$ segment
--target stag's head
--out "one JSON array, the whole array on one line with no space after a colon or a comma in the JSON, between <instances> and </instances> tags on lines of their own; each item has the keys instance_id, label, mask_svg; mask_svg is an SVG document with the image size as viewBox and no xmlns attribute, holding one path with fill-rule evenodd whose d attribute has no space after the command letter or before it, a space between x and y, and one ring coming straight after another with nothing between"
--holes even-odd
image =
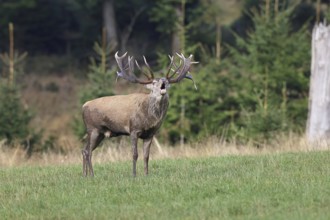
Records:
<instances>
[{"instance_id":1,"label":"stag's head","mask_svg":"<svg viewBox=\"0 0 330 220\"><path fill-rule=\"evenodd\" d=\"M116 60L120 70L120 72L117 72L117 77L123 78L132 83L137 83L142 84L151 91L152 95L161 97L167 94L167 90L170 86L170 84L177 83L186 78L191 80L194 82L192 77L189 73L189 70L192 64L197 63L192 61L193 56L191 55L187 58L182 54L177 54L179 59L179 63L175 63L174 56L169 56L170 62L166 74L164 74L164 77L159 78L155 78L155 74L150 67L145 57L143 56L144 60L148 73L142 70L142 69L136 60L132 57L128 55L127 62L123 62L127 54L127 51L123 56L118 56L118 51L115 55ZM136 77L134 73L134 68L135 64L141 72L145 75L146 79L143 80Z\"/></svg>"}]
</instances>

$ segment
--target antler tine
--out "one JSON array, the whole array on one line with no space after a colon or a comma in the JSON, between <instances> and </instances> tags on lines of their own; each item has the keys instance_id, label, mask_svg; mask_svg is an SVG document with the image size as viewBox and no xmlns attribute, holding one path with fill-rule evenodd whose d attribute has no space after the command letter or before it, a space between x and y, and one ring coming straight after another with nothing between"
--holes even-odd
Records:
<instances>
[{"instance_id":1,"label":"antler tine","mask_svg":"<svg viewBox=\"0 0 330 220\"><path fill-rule=\"evenodd\" d=\"M174 67L177 69L173 70L171 71L173 71L172 75L167 78L169 79L173 78L175 74L179 74L180 76L179 70L180 70L181 73L183 71L179 69L184 67L183 65L182 67L182 63L184 66L185 59L184 61L184 57L181 53L181 55L177 53L175 54L180 58L180 62L178 66L174 63Z\"/></svg>"},{"instance_id":2,"label":"antler tine","mask_svg":"<svg viewBox=\"0 0 330 220\"><path fill-rule=\"evenodd\" d=\"M180 64L170 77L168 79L170 83L175 83L179 82L183 79L186 78L191 80L194 82L193 78L192 77L189 73L189 70L192 64L197 63L192 61L193 55L191 55L187 58L186 59L182 53L180 54L177 53L177 55L180 59ZM178 75L176 78L172 79L172 76L173 78L175 74L179 74ZM197 88L196 86L195 84L195 88Z\"/></svg>"},{"instance_id":3,"label":"antler tine","mask_svg":"<svg viewBox=\"0 0 330 220\"><path fill-rule=\"evenodd\" d=\"M122 60L126 57L127 53L127 52L122 55L123 56L118 56L118 50L115 55L115 58L120 69L123 69Z\"/></svg>"},{"instance_id":4,"label":"antler tine","mask_svg":"<svg viewBox=\"0 0 330 220\"><path fill-rule=\"evenodd\" d=\"M170 62L167 73L166 74L166 78L169 78L169 75L171 71L172 67L174 64L174 57L169 55L168 58L169 56Z\"/></svg>"},{"instance_id":5,"label":"antler tine","mask_svg":"<svg viewBox=\"0 0 330 220\"><path fill-rule=\"evenodd\" d=\"M192 64L191 61L193 57L192 53L188 58L185 58L183 54L181 52L181 56L179 56L183 61L183 66L181 71L180 72L181 75L186 75L187 72L188 74L191 64ZM189 62L188 63L188 64L185 63Z\"/></svg>"},{"instance_id":6,"label":"antler tine","mask_svg":"<svg viewBox=\"0 0 330 220\"><path fill-rule=\"evenodd\" d=\"M120 77L127 80L128 81L133 83L148 84L152 82L152 80L148 78L148 80L147 81L143 81L137 78L134 74L134 60L133 56L128 56L128 61L124 67L123 63L123 59L126 57L127 53L127 52L123 55L122 56L118 56L118 50L115 55L115 58L117 62L120 72L117 72L117 77Z\"/></svg>"},{"instance_id":7,"label":"antler tine","mask_svg":"<svg viewBox=\"0 0 330 220\"><path fill-rule=\"evenodd\" d=\"M133 74L134 72L134 61L133 56L128 56L128 62L129 74Z\"/></svg>"},{"instance_id":8,"label":"antler tine","mask_svg":"<svg viewBox=\"0 0 330 220\"><path fill-rule=\"evenodd\" d=\"M144 55L143 57L144 61L151 75L151 78L154 79L154 74L147 61Z\"/></svg>"},{"instance_id":9,"label":"antler tine","mask_svg":"<svg viewBox=\"0 0 330 220\"><path fill-rule=\"evenodd\" d=\"M173 66L177 69L170 69L174 72L167 78L170 79L173 77L174 77L175 74L177 74L182 65L182 61L180 58L180 62L178 66L173 62Z\"/></svg>"},{"instance_id":10,"label":"antler tine","mask_svg":"<svg viewBox=\"0 0 330 220\"><path fill-rule=\"evenodd\" d=\"M154 79L150 76L145 72L144 72L136 60L135 59L135 63L139 70L150 80Z\"/></svg>"}]
</instances>

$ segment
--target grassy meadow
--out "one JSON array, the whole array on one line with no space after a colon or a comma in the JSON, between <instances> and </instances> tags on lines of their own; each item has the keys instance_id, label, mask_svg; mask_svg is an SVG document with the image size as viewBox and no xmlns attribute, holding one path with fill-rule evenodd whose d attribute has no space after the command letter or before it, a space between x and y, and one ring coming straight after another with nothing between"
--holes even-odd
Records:
<instances>
[{"instance_id":1,"label":"grassy meadow","mask_svg":"<svg viewBox=\"0 0 330 220\"><path fill-rule=\"evenodd\" d=\"M139 159L138 164L138 175L136 179L131 176L131 161L96 163L94 167L95 178L82 178L80 164L36 166L17 166L0 168L0 213L1 219L330 219L330 150L315 152L276 153L260 155L230 155L219 157L164 159L153 159L150 163L150 175L146 177L143 173L143 160Z\"/></svg>"}]
</instances>

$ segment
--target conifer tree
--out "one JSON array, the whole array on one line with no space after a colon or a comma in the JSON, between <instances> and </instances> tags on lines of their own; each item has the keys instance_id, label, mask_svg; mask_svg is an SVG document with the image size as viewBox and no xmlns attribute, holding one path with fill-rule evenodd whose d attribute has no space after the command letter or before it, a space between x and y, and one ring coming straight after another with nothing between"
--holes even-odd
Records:
<instances>
[{"instance_id":1,"label":"conifer tree","mask_svg":"<svg viewBox=\"0 0 330 220\"><path fill-rule=\"evenodd\" d=\"M237 48L231 48L232 61L231 72L236 72L238 75L237 82L238 102L240 106L235 129L240 130L243 136L251 138L268 138L275 132L291 130L302 130L307 114L307 105L308 83L310 60L310 40L308 36L307 28L303 27L296 32L292 32L289 18L291 14L291 9L279 11L268 8L267 11L252 14L252 19L254 23L254 30L250 32L247 40L237 36Z\"/></svg>"},{"instance_id":2,"label":"conifer tree","mask_svg":"<svg viewBox=\"0 0 330 220\"><path fill-rule=\"evenodd\" d=\"M6 138L9 143L15 140L24 140L32 133L29 129L29 123L32 118L32 115L30 111L24 107L21 101L19 89L15 85L11 85L7 83L1 82L0 85L0 139Z\"/></svg>"},{"instance_id":3,"label":"conifer tree","mask_svg":"<svg viewBox=\"0 0 330 220\"><path fill-rule=\"evenodd\" d=\"M113 52L115 45L111 43L107 43L106 38L106 34L105 29L103 29L102 36L102 40L101 44L95 41L94 48L95 56L90 58L89 71L87 75L89 83L81 92L80 97L80 105L82 105L87 101L97 98L105 96L109 96L114 94L113 89L113 82L115 78L115 70L109 66L110 57ZM86 133L81 116L78 117L76 117L73 122L73 128L78 137L83 137Z\"/></svg>"},{"instance_id":4,"label":"conifer tree","mask_svg":"<svg viewBox=\"0 0 330 220\"><path fill-rule=\"evenodd\" d=\"M23 106L20 95L20 91L18 87L15 82L15 80L19 68L19 64L23 61L27 54L27 53L20 54L14 51L14 26L11 22L9 25L9 53L0 54L0 59L2 66L2 75L0 78L0 139L6 139L10 143L14 140L22 141L27 139L29 135L33 133L29 128L29 123L32 119L32 115L30 111Z\"/></svg>"}]
</instances>

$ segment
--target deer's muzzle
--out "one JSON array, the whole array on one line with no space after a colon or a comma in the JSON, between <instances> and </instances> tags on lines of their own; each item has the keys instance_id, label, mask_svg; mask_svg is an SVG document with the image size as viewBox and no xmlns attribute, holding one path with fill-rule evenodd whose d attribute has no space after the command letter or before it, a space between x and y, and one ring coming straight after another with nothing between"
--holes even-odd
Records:
<instances>
[{"instance_id":1,"label":"deer's muzzle","mask_svg":"<svg viewBox=\"0 0 330 220\"><path fill-rule=\"evenodd\" d=\"M164 82L162 82L161 89L160 91L161 95L167 94L166 93L166 87Z\"/></svg>"}]
</instances>

